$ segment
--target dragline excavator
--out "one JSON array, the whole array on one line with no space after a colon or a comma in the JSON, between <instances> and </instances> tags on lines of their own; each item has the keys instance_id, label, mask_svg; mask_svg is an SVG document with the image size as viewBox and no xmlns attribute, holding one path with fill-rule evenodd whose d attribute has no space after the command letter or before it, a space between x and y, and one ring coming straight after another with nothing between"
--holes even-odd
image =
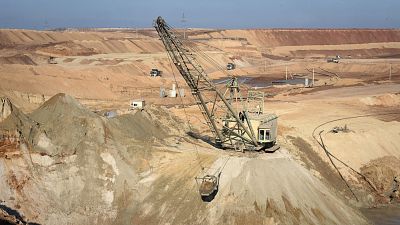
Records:
<instances>
[{"instance_id":1,"label":"dragline excavator","mask_svg":"<svg viewBox=\"0 0 400 225\"><path fill-rule=\"evenodd\" d=\"M183 43L187 40L180 39L170 26L168 25L162 17L158 17L154 23L154 26L173 63L191 90L193 96L203 115L205 120L211 131L214 137L216 145L222 148L231 148L242 151L247 150L262 150L272 152L278 148L275 145L277 133L277 116L274 114L263 114L264 102L264 92L249 91L245 102L241 95L241 91L237 77L231 76L224 89L219 90L216 85L212 82L203 68L197 61L197 57L201 57L210 63L216 65L215 61L195 47L195 45L188 45ZM257 100L259 104L251 110L249 103L249 99Z\"/></svg>"}]
</instances>

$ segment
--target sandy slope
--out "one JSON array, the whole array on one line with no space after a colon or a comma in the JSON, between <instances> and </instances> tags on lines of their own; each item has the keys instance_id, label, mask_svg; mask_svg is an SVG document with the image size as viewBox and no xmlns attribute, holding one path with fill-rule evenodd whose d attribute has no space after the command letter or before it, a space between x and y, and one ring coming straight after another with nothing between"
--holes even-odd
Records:
<instances>
[{"instance_id":1,"label":"sandy slope","mask_svg":"<svg viewBox=\"0 0 400 225\"><path fill-rule=\"evenodd\" d=\"M45 224L67 224L71 223L88 224L143 224L171 223L176 224L245 224L262 222L268 224L339 224L344 223L367 224L366 220L354 209L346 205L346 201L324 184L308 170L302 166L284 149L273 155L266 155L254 153L250 157L230 156L183 135L184 140L178 142L167 139L173 134L181 134L179 125L174 128L165 126L169 115L159 109L150 109L106 120L89 111L72 98L64 95L57 95L29 115L25 115L7 100L9 111L0 125L2 136L8 135L2 142L0 170L1 188L0 198L4 200L4 205L19 210L25 221L33 221ZM218 196L209 204L202 202L197 193L194 176L201 175L201 166L222 172ZM17 145L9 145L16 137L18 141Z\"/></svg>"}]
</instances>

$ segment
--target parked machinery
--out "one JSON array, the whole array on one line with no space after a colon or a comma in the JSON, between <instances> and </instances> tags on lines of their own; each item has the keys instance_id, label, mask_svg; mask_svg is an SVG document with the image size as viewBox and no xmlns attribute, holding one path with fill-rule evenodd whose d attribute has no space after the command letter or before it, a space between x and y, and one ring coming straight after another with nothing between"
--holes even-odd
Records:
<instances>
[{"instance_id":1,"label":"parked machinery","mask_svg":"<svg viewBox=\"0 0 400 225\"><path fill-rule=\"evenodd\" d=\"M150 76L153 77L161 76L162 75L162 71L157 69L152 69L150 72Z\"/></svg>"},{"instance_id":2,"label":"parked machinery","mask_svg":"<svg viewBox=\"0 0 400 225\"><path fill-rule=\"evenodd\" d=\"M57 64L56 58L52 56L50 56L47 61L48 61L48 64Z\"/></svg>"},{"instance_id":3,"label":"parked machinery","mask_svg":"<svg viewBox=\"0 0 400 225\"><path fill-rule=\"evenodd\" d=\"M229 70L234 70L236 67L237 66L233 63L228 63L226 67L228 71Z\"/></svg>"},{"instance_id":4,"label":"parked machinery","mask_svg":"<svg viewBox=\"0 0 400 225\"><path fill-rule=\"evenodd\" d=\"M329 63L339 63L339 61L341 58L338 54L336 57L332 58L328 58L327 61Z\"/></svg>"}]
</instances>

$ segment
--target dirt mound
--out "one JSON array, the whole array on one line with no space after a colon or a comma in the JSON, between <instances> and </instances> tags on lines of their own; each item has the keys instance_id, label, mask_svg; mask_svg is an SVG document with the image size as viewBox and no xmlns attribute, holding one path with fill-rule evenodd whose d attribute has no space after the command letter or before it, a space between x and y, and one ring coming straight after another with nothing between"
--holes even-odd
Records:
<instances>
[{"instance_id":1,"label":"dirt mound","mask_svg":"<svg viewBox=\"0 0 400 225\"><path fill-rule=\"evenodd\" d=\"M386 157L379 158L371 161L367 164L361 168L361 173L365 175L375 186L380 193L386 196L390 194L394 177L400 177L400 161L397 157L391 156L384 156Z\"/></svg>"},{"instance_id":2,"label":"dirt mound","mask_svg":"<svg viewBox=\"0 0 400 225\"><path fill-rule=\"evenodd\" d=\"M166 108L157 106L147 106L143 110L139 110L135 112L128 114L121 115L110 119L107 124L112 132L113 136L118 137L118 139L125 138L132 138L138 141L149 141L155 139L162 140L173 135L180 136L185 135L188 129L182 120L177 117L172 115Z\"/></svg>"},{"instance_id":3,"label":"dirt mound","mask_svg":"<svg viewBox=\"0 0 400 225\"><path fill-rule=\"evenodd\" d=\"M77 100L70 96L63 93L59 93L51 98L36 110L29 115L38 121L51 121L57 119L61 116L96 116L96 114L87 109L78 102Z\"/></svg>"},{"instance_id":4,"label":"dirt mound","mask_svg":"<svg viewBox=\"0 0 400 225\"><path fill-rule=\"evenodd\" d=\"M22 136L27 138L31 133L35 123L26 115L18 108L7 98L0 98L0 104L1 102L0 109L1 114L0 117L0 139L10 136L14 136L18 138Z\"/></svg>"},{"instance_id":5,"label":"dirt mound","mask_svg":"<svg viewBox=\"0 0 400 225\"><path fill-rule=\"evenodd\" d=\"M396 106L400 105L400 94L386 94L382 95L376 96L362 98L361 101L362 102L367 105L372 106Z\"/></svg>"},{"instance_id":6,"label":"dirt mound","mask_svg":"<svg viewBox=\"0 0 400 225\"><path fill-rule=\"evenodd\" d=\"M35 141L36 146L41 150L44 150L46 154L52 155L59 154L65 155L73 154L85 144L100 144L104 143L105 136L104 123L99 116L84 107L75 99L70 96L63 94L57 94L44 103L44 104L28 116L38 123L41 131L43 131L43 135L39 135Z\"/></svg>"},{"instance_id":7,"label":"dirt mound","mask_svg":"<svg viewBox=\"0 0 400 225\"><path fill-rule=\"evenodd\" d=\"M121 141L128 139L133 139L137 141L151 141L155 139L161 140L170 135L177 133L180 125L170 126L162 125L163 118L160 109L157 116L149 111L154 111L156 110L143 111L139 111L115 117L108 120L97 115L83 106L75 99L65 94L57 94L44 103L43 105L28 115L26 115L12 105L9 100L4 100L3 115L4 120L0 127L6 132L16 134L21 133L32 146L34 152L53 156L58 155L71 155L84 148L88 145L95 146L100 146L106 143L108 139L112 138ZM172 124L180 124L175 120Z\"/></svg>"},{"instance_id":8,"label":"dirt mound","mask_svg":"<svg viewBox=\"0 0 400 225\"><path fill-rule=\"evenodd\" d=\"M160 125L153 123L148 117L147 112L138 111L133 114L127 114L112 118L109 122L110 127L113 132L113 135L120 137L132 138L136 140L145 141L150 140L154 138L162 139L166 137L167 133L162 129Z\"/></svg>"},{"instance_id":9,"label":"dirt mound","mask_svg":"<svg viewBox=\"0 0 400 225\"><path fill-rule=\"evenodd\" d=\"M387 42L396 42L400 41L400 30L384 29L258 29L256 30L233 30L215 31L208 34L210 36L216 38L227 38L231 37L244 38L254 45L267 47L278 46L290 46L313 45L327 45L350 44L370 43Z\"/></svg>"},{"instance_id":10,"label":"dirt mound","mask_svg":"<svg viewBox=\"0 0 400 225\"><path fill-rule=\"evenodd\" d=\"M237 157L221 158L210 168L216 168L223 167L220 180L220 189L218 194L210 205L210 212L214 217L207 219L210 224L219 224L221 220L228 224L367 224L366 220L355 210L345 204L344 200L335 193L326 185L314 176L297 162L289 157L285 151L277 152L272 156L262 156L255 158Z\"/></svg>"},{"instance_id":11,"label":"dirt mound","mask_svg":"<svg viewBox=\"0 0 400 225\"><path fill-rule=\"evenodd\" d=\"M68 41L66 42L58 43L53 45L53 44L45 46L37 49L42 53L44 53L59 56L88 56L100 53L93 48L83 46L72 41Z\"/></svg>"},{"instance_id":12,"label":"dirt mound","mask_svg":"<svg viewBox=\"0 0 400 225\"><path fill-rule=\"evenodd\" d=\"M7 157L12 153L0 154L0 200L6 200L6 205L15 206L29 218L45 224L80 224L95 220L100 224L112 224L118 210L114 200L122 198L127 193L132 194L131 189L139 190L138 176L136 171L137 163L143 161L139 153L133 158L128 152L126 147L120 144L126 137L121 140L117 136L110 135L111 131L128 132L135 132L137 138L153 138L157 128L151 128L151 121L140 113L124 117L119 121L121 128L115 126L111 129L106 118L102 118L84 107L75 99L65 94L58 94L47 101L39 108L28 115L23 114L8 101L11 106L3 107L12 109L0 124L1 131L14 130L23 136L16 146L9 144L9 139L1 143L0 150L9 151L11 146L15 152L12 157ZM142 144L129 146L133 149L142 150ZM154 132L142 135L148 129ZM139 197L135 197L134 201L138 201ZM151 151L151 146L145 150ZM160 134L167 134L161 130Z\"/></svg>"},{"instance_id":13,"label":"dirt mound","mask_svg":"<svg viewBox=\"0 0 400 225\"><path fill-rule=\"evenodd\" d=\"M13 64L30 65L37 65L29 56L22 54L15 54L17 55L10 56L6 56L0 57L0 64Z\"/></svg>"},{"instance_id":14,"label":"dirt mound","mask_svg":"<svg viewBox=\"0 0 400 225\"><path fill-rule=\"evenodd\" d=\"M4 108L11 112L4 113L4 119L0 124L0 130L23 130L22 135L28 137L18 141L18 145L10 145L10 139L0 142L0 165L0 200L4 200L6 204L15 208L26 216L27 220L33 220L45 224L83 224L87 223L106 224L116 224L117 216L124 212L126 207L130 209L147 208L141 202L151 190L147 185L148 176L152 173L153 167L161 167L160 160L164 160L162 154L160 158L152 156L156 152L152 144L154 139L162 139L179 131L172 126L168 130L158 122L172 119L166 110L155 107L109 119L101 117L82 106L76 99L64 94L57 94L29 115L23 114L7 100ZM172 124L180 124L175 120ZM154 157L154 162L148 163Z\"/></svg>"}]
</instances>

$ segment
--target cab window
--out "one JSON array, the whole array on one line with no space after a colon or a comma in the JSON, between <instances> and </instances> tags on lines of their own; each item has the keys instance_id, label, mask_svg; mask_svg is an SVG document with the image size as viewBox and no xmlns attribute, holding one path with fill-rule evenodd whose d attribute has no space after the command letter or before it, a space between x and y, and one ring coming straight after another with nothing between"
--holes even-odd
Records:
<instances>
[{"instance_id":1,"label":"cab window","mask_svg":"<svg viewBox=\"0 0 400 225\"><path fill-rule=\"evenodd\" d=\"M259 131L259 139L260 141L264 141L265 130L261 129Z\"/></svg>"},{"instance_id":2,"label":"cab window","mask_svg":"<svg viewBox=\"0 0 400 225\"><path fill-rule=\"evenodd\" d=\"M269 141L270 139L270 130L264 129L259 129L259 133L258 138L259 136L259 141Z\"/></svg>"}]
</instances>

